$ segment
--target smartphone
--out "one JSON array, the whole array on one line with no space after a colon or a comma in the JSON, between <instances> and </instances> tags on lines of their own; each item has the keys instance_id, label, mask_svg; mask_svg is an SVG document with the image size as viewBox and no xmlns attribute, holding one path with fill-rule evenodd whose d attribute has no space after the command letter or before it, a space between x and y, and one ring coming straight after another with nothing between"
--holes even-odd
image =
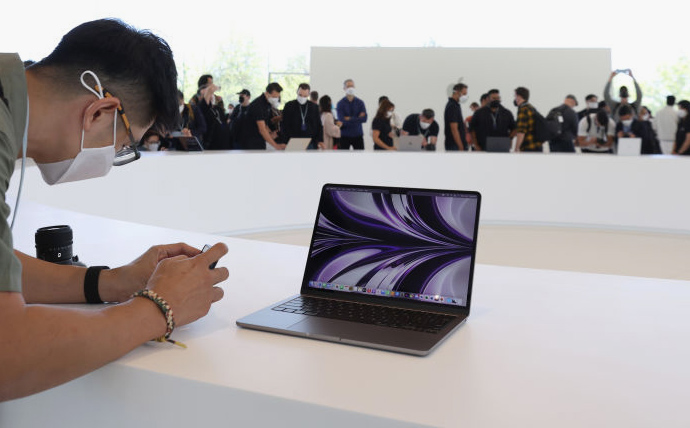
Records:
<instances>
[{"instance_id":1,"label":"smartphone","mask_svg":"<svg viewBox=\"0 0 690 428\"><path fill-rule=\"evenodd\" d=\"M202 248L201 253L204 253L210 249L211 247L211 246L207 244ZM216 266L217 265L217 261L216 261L209 265L209 269L214 269Z\"/></svg>"}]
</instances>

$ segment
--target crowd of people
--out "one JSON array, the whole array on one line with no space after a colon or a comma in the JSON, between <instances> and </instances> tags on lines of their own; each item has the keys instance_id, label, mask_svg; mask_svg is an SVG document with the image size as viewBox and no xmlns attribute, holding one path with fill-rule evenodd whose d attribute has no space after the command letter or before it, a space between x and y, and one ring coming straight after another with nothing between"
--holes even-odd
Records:
<instances>
[{"instance_id":1,"label":"crowd of people","mask_svg":"<svg viewBox=\"0 0 690 428\"><path fill-rule=\"evenodd\" d=\"M603 91L603 101L595 94L586 95L584 108L578 111L578 98L571 94L565 96L563 103L542 116L530 102L530 90L524 87L515 88L513 103L518 110L516 116L502 104L500 91L493 88L481 96L480 101L471 103L469 116L463 117L463 106L468 100L468 84L455 84L443 112L445 151L490 151L543 152L546 142L549 152L616 153L620 138L640 138L640 154L690 154L690 102L684 100L677 103L673 95L668 96L667 105L653 117L651 110L642 104L642 91L630 70L616 70L611 75ZM192 137L206 150L284 150L292 139L309 139L308 149L364 150L364 124L370 119L364 101L357 97L355 83L351 78L343 82L343 97L336 103L327 95L321 96L306 83L299 84L295 99L285 103L283 110L279 109L283 89L279 83L270 83L264 92L252 100L250 91L244 89L238 93L239 103L226 106L211 75L205 74L198 79L198 91L186 103L182 92L177 91L182 122L180 131L163 136L151 130L142 141L142 150L188 150L186 139ZM371 123L371 135L375 150L397 150L399 136L420 136L415 150L436 151L440 130L434 109L426 108L402 118L395 109L394 103L386 96L381 96ZM628 86L621 86L616 100L612 95L612 78L621 73L631 76L636 94L632 103ZM552 132L547 140L539 128L544 122L552 122Z\"/></svg>"}]
</instances>

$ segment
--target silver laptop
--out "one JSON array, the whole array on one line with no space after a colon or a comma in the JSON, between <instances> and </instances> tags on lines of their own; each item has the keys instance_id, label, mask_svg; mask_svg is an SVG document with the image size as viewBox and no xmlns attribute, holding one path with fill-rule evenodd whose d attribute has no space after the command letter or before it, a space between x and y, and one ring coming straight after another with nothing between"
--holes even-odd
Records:
<instances>
[{"instance_id":1,"label":"silver laptop","mask_svg":"<svg viewBox=\"0 0 690 428\"><path fill-rule=\"evenodd\" d=\"M488 136L486 142L486 152L509 152L511 148L512 144L512 140L508 137L496 137Z\"/></svg>"},{"instance_id":2,"label":"silver laptop","mask_svg":"<svg viewBox=\"0 0 690 428\"><path fill-rule=\"evenodd\" d=\"M470 311L481 195L473 191L438 190L326 184L322 190L300 293L238 320L237 324L242 327L417 355L427 355L466 320Z\"/></svg>"},{"instance_id":3,"label":"silver laptop","mask_svg":"<svg viewBox=\"0 0 690 428\"><path fill-rule=\"evenodd\" d=\"M641 153L642 138L619 138L617 148L617 155L622 156L639 156Z\"/></svg>"},{"instance_id":4,"label":"silver laptop","mask_svg":"<svg viewBox=\"0 0 690 428\"><path fill-rule=\"evenodd\" d=\"M422 135L401 135L398 139L398 151L422 151L422 147L423 137Z\"/></svg>"},{"instance_id":5,"label":"silver laptop","mask_svg":"<svg viewBox=\"0 0 690 428\"><path fill-rule=\"evenodd\" d=\"M290 138L286 146L285 151L306 151L311 141L311 138Z\"/></svg>"}]
</instances>

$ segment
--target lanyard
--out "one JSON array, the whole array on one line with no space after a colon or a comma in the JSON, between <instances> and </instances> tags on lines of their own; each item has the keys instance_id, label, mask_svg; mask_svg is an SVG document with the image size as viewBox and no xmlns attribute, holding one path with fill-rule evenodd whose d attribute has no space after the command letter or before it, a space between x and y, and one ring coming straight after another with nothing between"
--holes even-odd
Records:
<instances>
[{"instance_id":1,"label":"lanyard","mask_svg":"<svg viewBox=\"0 0 690 428\"><path fill-rule=\"evenodd\" d=\"M303 110L302 112L302 108L300 105L300 111L302 122L302 126L304 129L307 114L308 110L308 102L305 106L304 112Z\"/></svg>"}]
</instances>

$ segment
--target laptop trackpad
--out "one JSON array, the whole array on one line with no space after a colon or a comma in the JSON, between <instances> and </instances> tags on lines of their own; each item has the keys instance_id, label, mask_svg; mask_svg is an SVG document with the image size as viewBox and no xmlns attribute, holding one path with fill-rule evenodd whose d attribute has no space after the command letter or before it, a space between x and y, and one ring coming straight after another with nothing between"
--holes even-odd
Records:
<instances>
[{"instance_id":1,"label":"laptop trackpad","mask_svg":"<svg viewBox=\"0 0 690 428\"><path fill-rule=\"evenodd\" d=\"M364 341L371 341L376 342L380 340L380 334L384 331L389 331L390 329L377 326L327 318L313 317L308 318L295 324L290 327L291 331L301 332L312 337L338 341L342 339L354 339Z\"/></svg>"}]
</instances>

